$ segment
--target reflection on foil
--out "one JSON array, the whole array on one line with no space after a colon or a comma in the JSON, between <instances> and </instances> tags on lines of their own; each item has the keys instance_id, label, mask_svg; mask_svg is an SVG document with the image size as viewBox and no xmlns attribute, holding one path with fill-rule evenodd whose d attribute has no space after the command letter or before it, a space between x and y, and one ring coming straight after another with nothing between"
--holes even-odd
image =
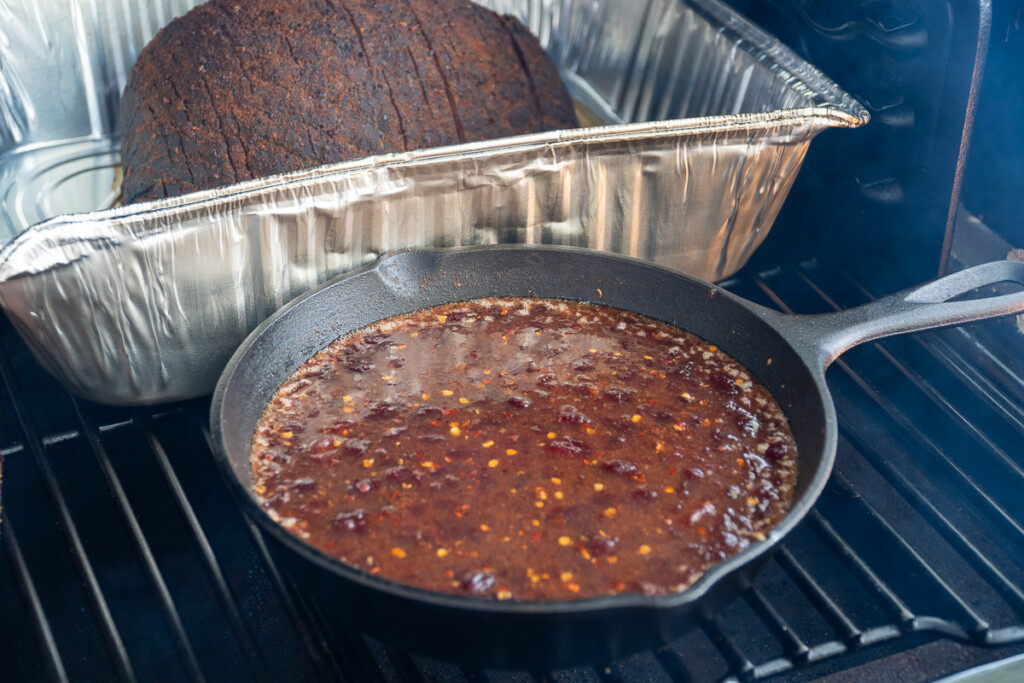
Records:
<instances>
[{"instance_id":1,"label":"reflection on foil","mask_svg":"<svg viewBox=\"0 0 1024 683\"><path fill-rule=\"evenodd\" d=\"M231 352L260 321L298 294L393 249L500 243L555 244L597 249L644 258L712 281L726 277L742 266L770 229L814 135L828 127L854 127L868 120L865 110L822 74L714 0L650 0L639 5L608 0L491 1L483 4L518 16L542 39L577 101L601 126L363 159L155 202L111 209L118 144L114 106L130 62L156 29L193 2L157 2L142 9L120 0L93 3L90 15L66 16L57 0L21 8L36 30L6 34L0 42L0 84L20 83L23 91L0 90L0 166L0 239L10 241L0 254L0 303L42 365L76 393L105 403L140 404L208 394ZM48 84L45 74L58 74L70 84L55 101ZM36 118L5 116L19 103L36 102Z\"/></svg>"}]
</instances>

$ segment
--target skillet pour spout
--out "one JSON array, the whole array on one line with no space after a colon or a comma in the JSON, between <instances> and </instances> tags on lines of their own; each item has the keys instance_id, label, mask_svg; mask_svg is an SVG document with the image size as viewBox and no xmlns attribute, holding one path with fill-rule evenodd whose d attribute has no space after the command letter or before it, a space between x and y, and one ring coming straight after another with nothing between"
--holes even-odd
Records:
<instances>
[{"instance_id":1,"label":"skillet pour spout","mask_svg":"<svg viewBox=\"0 0 1024 683\"><path fill-rule=\"evenodd\" d=\"M835 412L824 378L825 368L849 346L885 336L1024 311L1024 292L954 302L956 296L1000 282L1024 283L1024 263L1001 262L979 266L854 309L817 316L786 315L742 299L714 285L683 274L634 259L585 250L556 247L490 246L443 250L406 251L384 256L373 265L339 278L294 300L258 327L235 353L218 382L210 414L215 457L240 507L260 526L273 554L301 590L327 618L346 622L388 643L420 653L486 667L552 668L585 662L598 664L670 641L717 612L747 586L774 549L808 514L827 482L835 458L837 431ZM337 338L382 319L438 305L484 297L548 297L605 304L663 321L708 340L748 368L772 393L786 413L797 447L799 477L791 509L766 538L707 570L697 582L682 592L661 596L624 594L566 602L516 602L434 593L381 579L342 563L305 544L272 520L260 506L253 488L250 450L256 425L274 392L301 364Z\"/></svg>"}]
</instances>

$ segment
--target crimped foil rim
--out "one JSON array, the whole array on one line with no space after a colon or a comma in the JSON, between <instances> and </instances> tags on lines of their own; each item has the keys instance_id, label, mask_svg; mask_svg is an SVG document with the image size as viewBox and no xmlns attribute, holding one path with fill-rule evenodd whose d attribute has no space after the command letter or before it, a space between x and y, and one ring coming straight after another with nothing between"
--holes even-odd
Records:
<instances>
[{"instance_id":1,"label":"crimped foil rim","mask_svg":"<svg viewBox=\"0 0 1024 683\"><path fill-rule=\"evenodd\" d=\"M804 131L803 138L829 127L857 127L867 121L867 111L848 110L835 106L817 106L763 112L614 125L554 131L369 157L270 176L185 195L85 213L61 215L35 225L14 238L0 252L0 282L73 262L97 250L106 249L147 234L146 223L157 217L163 220L152 229L166 230L167 222L194 212L214 213L225 208L259 204L265 194L314 180L322 182L366 171L413 167L435 163L444 163L481 156L560 147L579 144L694 137L718 133L779 134L779 124L792 123ZM39 239L48 233L70 225L81 227L90 224L104 224L103 237L77 234L76 254L53 253L51 259L40 259L38 253L31 264L11 265L22 244Z\"/></svg>"}]
</instances>

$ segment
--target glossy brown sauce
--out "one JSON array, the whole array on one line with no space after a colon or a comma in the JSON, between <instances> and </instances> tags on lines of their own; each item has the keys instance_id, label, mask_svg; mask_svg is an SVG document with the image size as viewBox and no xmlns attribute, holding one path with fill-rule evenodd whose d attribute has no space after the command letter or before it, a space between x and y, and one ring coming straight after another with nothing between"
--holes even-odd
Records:
<instances>
[{"instance_id":1,"label":"glossy brown sauce","mask_svg":"<svg viewBox=\"0 0 1024 683\"><path fill-rule=\"evenodd\" d=\"M324 552L364 571L428 590L520 600L561 600L627 592L662 594L685 589L709 567L761 539L789 508L797 475L795 444L780 406L748 370L707 342L660 322L604 306L540 299L490 299L447 305L394 318L334 342L301 367L276 393L259 424L252 449L254 481L264 508L290 532Z\"/></svg>"}]
</instances>

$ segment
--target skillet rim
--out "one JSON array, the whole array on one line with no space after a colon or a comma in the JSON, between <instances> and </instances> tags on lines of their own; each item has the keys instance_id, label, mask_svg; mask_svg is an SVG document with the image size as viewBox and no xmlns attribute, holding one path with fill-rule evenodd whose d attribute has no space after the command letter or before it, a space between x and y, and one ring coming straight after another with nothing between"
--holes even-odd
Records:
<instances>
[{"instance_id":1,"label":"skillet rim","mask_svg":"<svg viewBox=\"0 0 1024 683\"><path fill-rule=\"evenodd\" d=\"M486 615L529 616L562 615L581 616L635 609L665 612L699 604L717 585L768 555L803 521L823 492L834 467L838 435L834 405L825 381L825 368L816 366L813 341L793 337L785 322L800 316L783 314L737 296L719 286L681 272L640 259L582 248L550 245L475 245L462 247L405 249L385 253L365 266L336 277L294 298L259 324L236 349L217 382L210 408L211 447L216 463L243 512L288 549L339 578L354 583L364 589L386 593L391 597L445 609ZM707 569L695 583L674 594L648 596L633 592L557 601L518 601L436 592L372 575L329 556L293 535L269 516L235 472L225 442L222 422L233 380L253 346L277 323L327 290L342 286L347 280L376 275L385 288L384 269L403 259L424 253L453 258L480 252L542 252L564 254L566 258L614 262L643 270L657 271L695 287L705 287L717 297L723 297L772 328L804 367L816 390L803 400L815 399L823 413L821 457L802 494L796 498L783 518L769 531L765 540L757 542ZM430 304L437 305L468 299L455 297ZM784 410L788 420L793 407Z\"/></svg>"}]
</instances>

